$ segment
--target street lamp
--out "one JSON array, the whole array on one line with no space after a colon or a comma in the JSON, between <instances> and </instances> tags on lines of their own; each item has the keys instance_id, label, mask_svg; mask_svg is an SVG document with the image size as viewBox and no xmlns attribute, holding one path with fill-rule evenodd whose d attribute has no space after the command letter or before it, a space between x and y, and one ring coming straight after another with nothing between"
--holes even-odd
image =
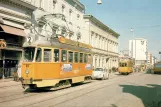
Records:
<instances>
[{"instance_id":1,"label":"street lamp","mask_svg":"<svg viewBox=\"0 0 161 107\"><path fill-rule=\"evenodd\" d=\"M132 38L133 38L132 40L132 45L133 43L132 47L133 47L132 49L133 53L132 55L135 59L135 67L136 65L136 41L137 40L133 40L134 39L135 39L134 36L134 31L132 27L130 31L132 32ZM135 41L135 47L134 46L134 41ZM135 56L134 54L134 51L135 51ZM135 49L135 50L133 49L134 48L135 48Z\"/></svg>"},{"instance_id":2,"label":"street lamp","mask_svg":"<svg viewBox=\"0 0 161 107\"><path fill-rule=\"evenodd\" d=\"M102 4L102 1L100 0L98 0L97 4Z\"/></svg>"}]
</instances>

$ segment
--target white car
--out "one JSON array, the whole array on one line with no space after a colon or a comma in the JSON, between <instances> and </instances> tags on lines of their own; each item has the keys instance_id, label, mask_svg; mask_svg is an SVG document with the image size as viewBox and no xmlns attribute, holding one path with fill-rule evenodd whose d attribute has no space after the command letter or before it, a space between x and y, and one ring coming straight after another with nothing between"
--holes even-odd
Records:
<instances>
[{"instance_id":1,"label":"white car","mask_svg":"<svg viewBox=\"0 0 161 107\"><path fill-rule=\"evenodd\" d=\"M107 69L99 68L95 68L92 75L92 79L102 79L102 80L110 78L109 77L109 71L108 73Z\"/></svg>"}]
</instances>

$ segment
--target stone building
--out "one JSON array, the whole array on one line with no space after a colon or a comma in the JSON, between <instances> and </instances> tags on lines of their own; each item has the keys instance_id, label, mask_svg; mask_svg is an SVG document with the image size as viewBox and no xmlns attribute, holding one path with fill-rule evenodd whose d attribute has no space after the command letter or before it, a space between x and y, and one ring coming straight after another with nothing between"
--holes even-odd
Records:
<instances>
[{"instance_id":1,"label":"stone building","mask_svg":"<svg viewBox=\"0 0 161 107\"><path fill-rule=\"evenodd\" d=\"M94 17L90 15L85 15L85 6L78 0L0 0L0 39L6 40L7 47L0 50L0 79L3 73L2 68L6 68L10 72L6 72L5 75L7 77L11 76L11 69L14 68L19 61L22 57L23 50L22 45L32 33L38 32L42 35L48 36L50 37L58 33L67 38L77 41L92 45L94 53L93 64L95 67L99 66L108 68L117 67L118 59L118 39L119 35L104 24ZM48 27L41 19L44 14L48 24L52 24L52 27L48 25ZM39 40L44 38L38 37Z\"/></svg>"},{"instance_id":2,"label":"stone building","mask_svg":"<svg viewBox=\"0 0 161 107\"><path fill-rule=\"evenodd\" d=\"M96 67L104 67L110 69L113 67L118 67L118 38L120 35L111 29L96 18L94 16L90 15L84 15L84 19L86 24L86 29L88 29L89 30L85 31L88 36L87 35L85 40L90 44L93 46L93 53L94 51L93 60L93 66Z\"/></svg>"},{"instance_id":3,"label":"stone building","mask_svg":"<svg viewBox=\"0 0 161 107\"><path fill-rule=\"evenodd\" d=\"M10 77L15 68L16 64L18 64L19 60L21 59L23 50L22 47L23 41L25 40L26 32L28 32L29 31L25 30L25 26L31 24L32 15L33 9L34 11L36 7L27 2L20 0L0 0L0 39L3 39L6 43L6 48L4 49L0 49L0 69L1 67L0 74L0 78L2 78L2 73L3 73L2 69L4 66L4 76L6 77Z\"/></svg>"}]
</instances>

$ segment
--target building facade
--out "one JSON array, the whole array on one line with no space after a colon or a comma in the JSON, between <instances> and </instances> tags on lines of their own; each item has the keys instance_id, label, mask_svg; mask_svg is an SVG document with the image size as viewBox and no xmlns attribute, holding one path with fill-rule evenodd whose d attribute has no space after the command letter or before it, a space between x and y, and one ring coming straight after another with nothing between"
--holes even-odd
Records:
<instances>
[{"instance_id":1,"label":"building facade","mask_svg":"<svg viewBox=\"0 0 161 107\"><path fill-rule=\"evenodd\" d=\"M28 37L32 37L32 35L39 33L40 36L31 39L33 42L37 39L46 39L53 36L60 35L70 39L92 45L94 54L93 63L94 67L103 67L110 68L118 66L118 40L119 34L118 34L109 28L97 19L92 16L85 15L85 5L81 4L79 0L0 0L0 39L6 40L6 48L0 50L0 79L3 76L7 77L11 76L11 71L14 71L15 68L22 56L23 49L22 48L24 41L29 40ZM5 73L4 74L2 68L6 68ZM48 38L41 37L42 35Z\"/></svg>"},{"instance_id":2,"label":"building facade","mask_svg":"<svg viewBox=\"0 0 161 107\"><path fill-rule=\"evenodd\" d=\"M148 56L148 44L146 39L141 38L137 38L133 40L129 40L129 51L130 49L129 54L130 56L135 59L135 61L136 65L147 64Z\"/></svg>"},{"instance_id":3,"label":"building facade","mask_svg":"<svg viewBox=\"0 0 161 107\"><path fill-rule=\"evenodd\" d=\"M55 31L55 33L61 33L59 34L67 38L77 41L84 42L85 35L83 33L83 29L85 24L84 23L83 17L85 9L84 5L82 4L77 0L40 0L43 1L39 4L41 4L41 8L39 8L38 12L37 9L34 13L35 19L33 20L38 21L43 15L47 15L44 17L47 19L48 23L52 24L52 28L51 29L49 25L46 25L39 21L37 24L39 25L37 26L35 26L37 30L40 29L40 25L41 25L41 29L44 31L52 32ZM61 30L61 32L56 32L59 30ZM45 34L47 34L42 32L43 36ZM47 16L48 14L48 18ZM52 35L51 33L50 35ZM63 18L60 18L61 17Z\"/></svg>"},{"instance_id":4,"label":"building facade","mask_svg":"<svg viewBox=\"0 0 161 107\"><path fill-rule=\"evenodd\" d=\"M110 69L113 67L118 67L118 40L119 34L118 34L104 24L93 16L91 15L84 15L84 19L86 24L86 28L87 30L85 31L88 36L87 35L85 39L87 43L91 44L93 48L92 50L93 52L93 66L96 67L101 67L105 68Z\"/></svg>"},{"instance_id":5,"label":"building facade","mask_svg":"<svg viewBox=\"0 0 161 107\"><path fill-rule=\"evenodd\" d=\"M156 62L157 64L157 58L154 56L152 56L152 67Z\"/></svg>"},{"instance_id":6,"label":"building facade","mask_svg":"<svg viewBox=\"0 0 161 107\"><path fill-rule=\"evenodd\" d=\"M7 78L12 76L12 74L15 70L16 66L19 62L20 58L21 60L23 50L22 47L23 41L25 41L26 32L28 32L25 28L26 25L31 24L32 14L33 11L36 7L27 2L20 0L0 0L0 39L4 40L6 44L6 46L4 49L0 49L0 78L2 78L2 76ZM3 70L4 67L4 72Z\"/></svg>"}]
</instances>

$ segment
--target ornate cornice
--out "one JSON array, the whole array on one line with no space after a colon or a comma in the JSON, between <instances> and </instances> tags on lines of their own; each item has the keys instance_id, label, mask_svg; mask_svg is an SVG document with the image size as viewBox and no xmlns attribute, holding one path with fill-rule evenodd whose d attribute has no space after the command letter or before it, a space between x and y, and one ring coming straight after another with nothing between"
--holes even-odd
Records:
<instances>
[{"instance_id":1,"label":"ornate cornice","mask_svg":"<svg viewBox=\"0 0 161 107\"><path fill-rule=\"evenodd\" d=\"M19 14L18 12L10 11L11 10L1 8L0 11L0 13L10 16L24 20L29 21L31 21L31 17L32 13L33 10L28 7L26 7L22 5L19 3L19 4L15 2L19 2L22 0L11 0L13 1L9 0L0 0L0 3L3 3L8 5L9 6L16 7L25 11L27 13L23 14ZM6 16L5 18L2 14L1 18L2 17L6 19L8 19ZM13 18L13 19L8 18L11 20L17 20Z\"/></svg>"},{"instance_id":2,"label":"ornate cornice","mask_svg":"<svg viewBox=\"0 0 161 107\"><path fill-rule=\"evenodd\" d=\"M84 15L84 19L89 19L89 21L90 21L98 27L108 33L112 34L112 36L114 36L118 38L118 37L121 35L117 33L111 29L106 25L93 16L91 15Z\"/></svg>"},{"instance_id":3,"label":"ornate cornice","mask_svg":"<svg viewBox=\"0 0 161 107\"><path fill-rule=\"evenodd\" d=\"M16 13L13 13L13 12L2 9L0 9L0 13L6 14L12 16L23 19L28 20L28 21L31 20L31 16L26 16L28 15L24 16Z\"/></svg>"},{"instance_id":4,"label":"ornate cornice","mask_svg":"<svg viewBox=\"0 0 161 107\"><path fill-rule=\"evenodd\" d=\"M23 1L24 0L0 0L0 2L1 2L11 5L15 7L20 7L18 8L24 9L30 11L32 11L36 9L36 7L28 3ZM25 4L26 4L26 5L25 6ZM35 7L35 8L34 9L34 7Z\"/></svg>"}]
</instances>

